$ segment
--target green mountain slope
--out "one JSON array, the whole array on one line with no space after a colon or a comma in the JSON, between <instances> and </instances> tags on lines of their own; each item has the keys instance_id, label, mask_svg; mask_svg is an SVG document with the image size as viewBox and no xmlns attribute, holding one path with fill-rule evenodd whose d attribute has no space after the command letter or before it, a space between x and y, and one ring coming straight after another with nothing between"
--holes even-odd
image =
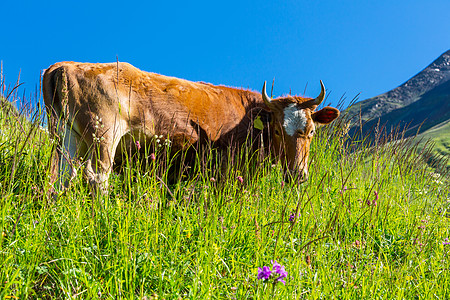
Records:
<instances>
[{"instance_id":1,"label":"green mountain slope","mask_svg":"<svg viewBox=\"0 0 450 300\"><path fill-rule=\"evenodd\" d=\"M438 159L442 158L446 160L445 165L449 171L450 169L450 119L426 131L418 136L419 140L420 138L419 148L423 149L428 142L432 142L434 146L433 148L435 157Z\"/></svg>"}]
</instances>

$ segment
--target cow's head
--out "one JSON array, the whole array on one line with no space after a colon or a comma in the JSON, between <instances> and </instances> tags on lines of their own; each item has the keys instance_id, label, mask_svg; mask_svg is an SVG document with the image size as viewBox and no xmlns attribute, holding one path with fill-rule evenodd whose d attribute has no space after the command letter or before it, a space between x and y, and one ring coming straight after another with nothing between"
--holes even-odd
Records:
<instances>
[{"instance_id":1,"label":"cow's head","mask_svg":"<svg viewBox=\"0 0 450 300\"><path fill-rule=\"evenodd\" d=\"M318 111L315 111L318 106L325 99L325 88L321 80L321 94L316 98L305 98L294 96L283 97L272 99L267 95L265 81L262 92L262 97L272 114L270 123L271 141L274 153L288 167L291 174L298 174L301 181L306 181L308 177L308 161L310 145L313 136L317 127L328 124L338 117L340 113L338 109L331 107L325 107Z\"/></svg>"}]
</instances>

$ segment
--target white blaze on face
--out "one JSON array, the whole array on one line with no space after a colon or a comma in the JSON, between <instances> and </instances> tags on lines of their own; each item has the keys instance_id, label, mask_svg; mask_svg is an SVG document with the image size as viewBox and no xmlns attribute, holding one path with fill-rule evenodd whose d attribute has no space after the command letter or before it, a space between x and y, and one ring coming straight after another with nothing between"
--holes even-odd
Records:
<instances>
[{"instance_id":1,"label":"white blaze on face","mask_svg":"<svg viewBox=\"0 0 450 300\"><path fill-rule=\"evenodd\" d=\"M289 136L293 136L296 132L300 130L304 132L306 128L307 122L308 122L305 111L302 109L298 109L296 104L292 103L284 109L284 119L283 128L284 126L286 132Z\"/></svg>"}]
</instances>

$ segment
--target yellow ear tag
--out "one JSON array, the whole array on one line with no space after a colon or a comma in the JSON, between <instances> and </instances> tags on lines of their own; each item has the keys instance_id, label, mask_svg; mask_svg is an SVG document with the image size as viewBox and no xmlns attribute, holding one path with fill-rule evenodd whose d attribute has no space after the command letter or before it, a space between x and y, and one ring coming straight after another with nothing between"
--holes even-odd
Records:
<instances>
[{"instance_id":1,"label":"yellow ear tag","mask_svg":"<svg viewBox=\"0 0 450 300\"><path fill-rule=\"evenodd\" d=\"M260 116L258 116L254 121L254 128L261 130L263 130L264 126L262 121L261 120Z\"/></svg>"}]
</instances>

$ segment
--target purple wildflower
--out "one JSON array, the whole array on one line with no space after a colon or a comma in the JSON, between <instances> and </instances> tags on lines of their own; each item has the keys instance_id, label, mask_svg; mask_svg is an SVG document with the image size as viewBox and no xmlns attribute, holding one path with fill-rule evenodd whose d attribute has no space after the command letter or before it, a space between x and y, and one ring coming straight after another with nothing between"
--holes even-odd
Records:
<instances>
[{"instance_id":1,"label":"purple wildflower","mask_svg":"<svg viewBox=\"0 0 450 300\"><path fill-rule=\"evenodd\" d=\"M375 198L372 202L372 205L375 206L377 205L377 202L379 198L378 192L376 191L374 191Z\"/></svg>"},{"instance_id":2,"label":"purple wildflower","mask_svg":"<svg viewBox=\"0 0 450 300\"><path fill-rule=\"evenodd\" d=\"M280 282L284 284L286 283L284 279L286 278L288 274L285 270L285 267L281 265L277 262L274 260L271 261L272 265L272 270L267 266L263 266L262 268L258 268L258 279L260 279L267 280L273 278L273 282L274 286L277 282Z\"/></svg>"},{"instance_id":3,"label":"purple wildflower","mask_svg":"<svg viewBox=\"0 0 450 300\"><path fill-rule=\"evenodd\" d=\"M238 181L242 184L244 183L244 181L243 177L239 176L236 177Z\"/></svg>"},{"instance_id":4,"label":"purple wildflower","mask_svg":"<svg viewBox=\"0 0 450 300\"><path fill-rule=\"evenodd\" d=\"M136 146L138 150L138 152L141 148L140 142L138 141L136 141Z\"/></svg>"},{"instance_id":5,"label":"purple wildflower","mask_svg":"<svg viewBox=\"0 0 450 300\"><path fill-rule=\"evenodd\" d=\"M258 268L258 279L262 279L264 280L269 279L272 273L272 272L268 266L263 266L262 268Z\"/></svg>"},{"instance_id":6,"label":"purple wildflower","mask_svg":"<svg viewBox=\"0 0 450 300\"><path fill-rule=\"evenodd\" d=\"M295 213L292 213L289 217L289 222L294 222L295 218ZM299 215L300 217L300 214Z\"/></svg>"},{"instance_id":7,"label":"purple wildflower","mask_svg":"<svg viewBox=\"0 0 450 300\"><path fill-rule=\"evenodd\" d=\"M151 153L149 157L152 161L155 161L156 159L156 157L154 153Z\"/></svg>"},{"instance_id":8,"label":"purple wildflower","mask_svg":"<svg viewBox=\"0 0 450 300\"><path fill-rule=\"evenodd\" d=\"M273 272L278 274L279 275L275 280L275 282L282 282L283 284L287 283L283 279L287 277L288 273L285 271L285 267L281 265L274 260L272 260L271 262L273 265L273 269L272 267Z\"/></svg>"},{"instance_id":9,"label":"purple wildflower","mask_svg":"<svg viewBox=\"0 0 450 300\"><path fill-rule=\"evenodd\" d=\"M446 238L443 243L443 245L450 245L450 243L449 238Z\"/></svg>"}]
</instances>

